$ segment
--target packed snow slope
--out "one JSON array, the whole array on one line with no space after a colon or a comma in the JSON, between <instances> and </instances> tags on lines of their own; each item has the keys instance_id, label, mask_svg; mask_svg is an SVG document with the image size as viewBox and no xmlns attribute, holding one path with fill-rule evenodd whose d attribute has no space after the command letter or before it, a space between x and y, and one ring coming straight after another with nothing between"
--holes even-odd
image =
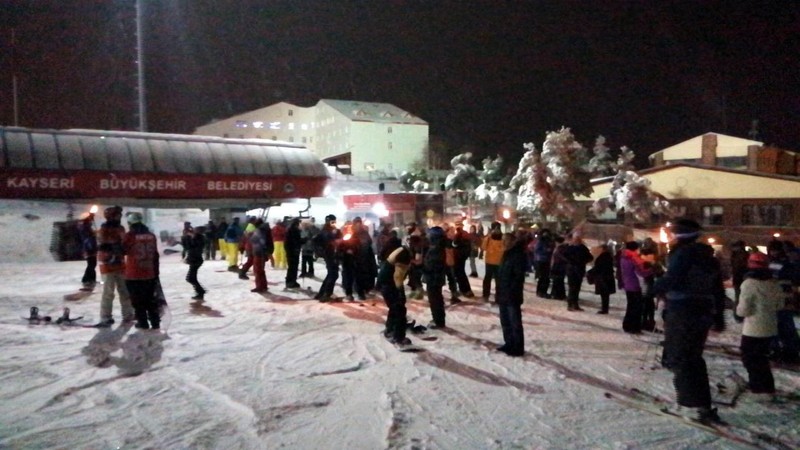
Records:
<instances>
[{"instance_id":1,"label":"packed snow slope","mask_svg":"<svg viewBox=\"0 0 800 450\"><path fill-rule=\"evenodd\" d=\"M448 329L409 336L425 352L401 353L380 335L386 310L378 296L364 302L319 303L307 292L283 291L284 271L268 269L270 292L264 295L249 292L254 282L241 280L219 260L205 262L198 276L209 292L204 303L192 301L192 288L183 280L188 267L176 253L161 257L161 279L171 309L171 324L159 333L119 325L106 329L27 324L30 306L39 306L41 313L58 317L66 305L87 324L98 320L100 289L78 300L64 300L64 295L77 293L84 262L0 263L0 448L23 449L269 449L280 448L303 449L695 449L764 448L800 448L800 407L794 393L800 392L800 375L795 367L774 368L776 383L786 401L772 404L745 392L732 408L720 405L720 416L738 428L763 433L778 440L769 443L741 430L742 439L725 438L674 419L644 412L605 397L607 391L627 399L633 387L671 403L674 399L670 373L659 366L661 334L627 335L620 329L625 297L615 294L610 315L595 315L600 300L586 286L580 298L585 312L567 312L565 302L536 298L532 278L527 285L523 316L527 355L514 359L494 350L502 341L496 307L477 301L447 307ZM740 326L730 319L727 332L711 335L705 353L716 398L715 384L733 370L747 376L737 356ZM425 325L431 317L425 300L409 301L409 318ZM6 228L0 237L4 250L20 251ZM303 285L318 289L321 279L303 279ZM480 279L471 279L474 292L480 292ZM316 276L323 275L324 267L317 263Z\"/></svg>"}]
</instances>

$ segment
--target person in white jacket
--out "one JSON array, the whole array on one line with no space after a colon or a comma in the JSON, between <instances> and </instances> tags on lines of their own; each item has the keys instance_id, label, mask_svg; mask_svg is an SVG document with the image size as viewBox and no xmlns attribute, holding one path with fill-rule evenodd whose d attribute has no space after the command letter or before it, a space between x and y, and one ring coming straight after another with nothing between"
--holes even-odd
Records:
<instances>
[{"instance_id":1,"label":"person in white jacket","mask_svg":"<svg viewBox=\"0 0 800 450\"><path fill-rule=\"evenodd\" d=\"M771 339L778 334L777 312L784 307L785 297L778 280L774 279L769 268L769 257L762 253L752 253L747 260L748 271L742 285L738 304L736 308L736 314L744 318L740 348L742 362L748 373L750 390L754 393L761 394L775 394L774 378L772 374L768 357Z\"/></svg>"}]
</instances>

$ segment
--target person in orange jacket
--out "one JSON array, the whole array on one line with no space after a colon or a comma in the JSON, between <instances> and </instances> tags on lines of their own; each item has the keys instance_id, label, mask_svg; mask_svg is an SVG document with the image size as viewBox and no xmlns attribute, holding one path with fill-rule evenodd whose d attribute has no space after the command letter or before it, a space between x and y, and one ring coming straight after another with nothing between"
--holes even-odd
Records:
<instances>
[{"instance_id":1,"label":"person in orange jacket","mask_svg":"<svg viewBox=\"0 0 800 450\"><path fill-rule=\"evenodd\" d=\"M482 294L484 301L488 301L491 293L491 285L493 278L495 281L495 291L497 288L497 274L505 249L503 241L503 235L500 222L495 221L490 226L489 234L484 237L481 247L484 252L485 263L486 265L482 288Z\"/></svg>"},{"instance_id":2,"label":"person in orange jacket","mask_svg":"<svg viewBox=\"0 0 800 450\"><path fill-rule=\"evenodd\" d=\"M124 239L124 247L126 256L125 273L125 283L130 295L136 318L136 328L145 329L160 329L159 305L155 294L157 280L159 273L159 258L156 237L143 222L142 214L137 212L127 213L127 220L130 228Z\"/></svg>"}]
</instances>

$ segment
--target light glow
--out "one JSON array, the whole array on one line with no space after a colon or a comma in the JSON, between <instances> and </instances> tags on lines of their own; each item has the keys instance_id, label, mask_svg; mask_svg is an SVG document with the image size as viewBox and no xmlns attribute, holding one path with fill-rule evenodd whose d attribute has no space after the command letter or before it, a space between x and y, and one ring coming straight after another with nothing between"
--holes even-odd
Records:
<instances>
[{"instance_id":1,"label":"light glow","mask_svg":"<svg viewBox=\"0 0 800 450\"><path fill-rule=\"evenodd\" d=\"M773 234L773 236L775 239L779 239L781 236L781 234L777 232Z\"/></svg>"},{"instance_id":2,"label":"light glow","mask_svg":"<svg viewBox=\"0 0 800 450\"><path fill-rule=\"evenodd\" d=\"M98 209L98 206L96 205L92 205L90 209L90 213L93 214L97 213Z\"/></svg>"},{"instance_id":3,"label":"light glow","mask_svg":"<svg viewBox=\"0 0 800 450\"><path fill-rule=\"evenodd\" d=\"M669 241L668 235L666 231L665 227L661 227L659 231L659 238L661 243L668 243ZM669 222L668 225L666 226L669 226Z\"/></svg>"},{"instance_id":4,"label":"light glow","mask_svg":"<svg viewBox=\"0 0 800 450\"><path fill-rule=\"evenodd\" d=\"M381 217L386 217L390 214L388 210L383 202L376 202L372 209L376 216Z\"/></svg>"}]
</instances>

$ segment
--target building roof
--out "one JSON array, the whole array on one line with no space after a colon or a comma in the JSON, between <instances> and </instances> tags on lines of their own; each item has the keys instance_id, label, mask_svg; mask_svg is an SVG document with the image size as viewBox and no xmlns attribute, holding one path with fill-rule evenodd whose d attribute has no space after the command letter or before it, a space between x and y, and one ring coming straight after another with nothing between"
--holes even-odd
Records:
<instances>
[{"instance_id":1,"label":"building roof","mask_svg":"<svg viewBox=\"0 0 800 450\"><path fill-rule=\"evenodd\" d=\"M212 198L221 204L248 204L286 198L307 198L321 196L329 177L325 165L303 146L258 139L233 139L188 135L92 130L61 130L0 127L0 192L1 198L82 199L111 198L132 198L167 201L194 206L211 204Z\"/></svg>"},{"instance_id":2,"label":"building roof","mask_svg":"<svg viewBox=\"0 0 800 450\"><path fill-rule=\"evenodd\" d=\"M664 159L701 158L703 137L709 135L716 135L717 139L716 153L718 157L733 156L742 156L747 155L747 146L764 146L763 142L746 139L712 132L703 134L655 152L650 155L649 159L654 159L656 155L660 153L664 155Z\"/></svg>"},{"instance_id":3,"label":"building roof","mask_svg":"<svg viewBox=\"0 0 800 450\"><path fill-rule=\"evenodd\" d=\"M388 103L367 102L348 100L321 99L319 103L324 103L348 118L353 121L363 121L381 123L412 124L427 125L427 122L396 106Z\"/></svg>"},{"instance_id":4,"label":"building roof","mask_svg":"<svg viewBox=\"0 0 800 450\"><path fill-rule=\"evenodd\" d=\"M800 177L774 174L714 166L686 163L676 163L645 169L636 173L651 182L651 188L668 199L704 199L791 198L800 199ZM591 180L594 191L590 198L594 200L608 195L613 176Z\"/></svg>"}]
</instances>

